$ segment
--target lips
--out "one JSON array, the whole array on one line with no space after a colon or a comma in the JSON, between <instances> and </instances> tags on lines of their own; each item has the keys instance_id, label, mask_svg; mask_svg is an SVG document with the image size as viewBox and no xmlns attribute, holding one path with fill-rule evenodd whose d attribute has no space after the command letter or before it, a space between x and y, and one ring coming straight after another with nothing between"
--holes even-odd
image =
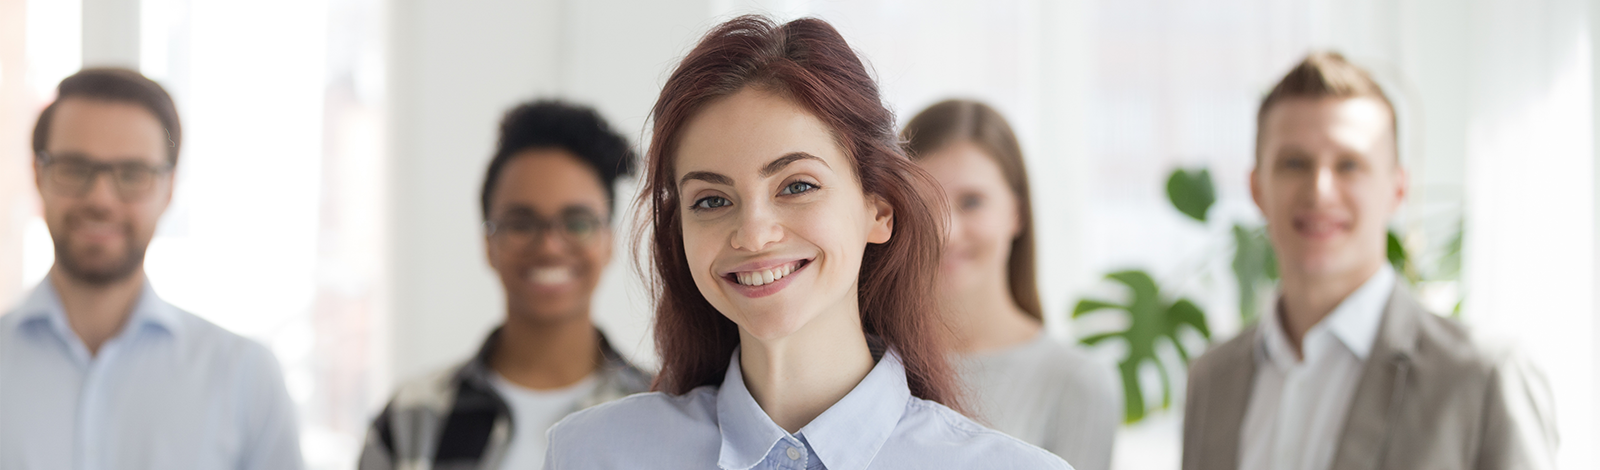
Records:
<instances>
[{"instance_id":1,"label":"lips","mask_svg":"<svg viewBox=\"0 0 1600 470\"><path fill-rule=\"evenodd\" d=\"M565 285L571 282L575 278L572 268L565 266L539 266L529 269L526 275L526 279L532 284L539 287L549 287Z\"/></svg>"},{"instance_id":2,"label":"lips","mask_svg":"<svg viewBox=\"0 0 1600 470\"><path fill-rule=\"evenodd\" d=\"M736 267L734 270L722 273L722 279L735 287L735 291L747 297L756 298L772 295L787 286L796 273L810 265L812 259L800 259L789 261L769 261L750 263Z\"/></svg>"},{"instance_id":3,"label":"lips","mask_svg":"<svg viewBox=\"0 0 1600 470\"><path fill-rule=\"evenodd\" d=\"M1295 231L1310 238L1324 238L1348 231L1351 227L1347 221L1324 217L1296 217L1293 222Z\"/></svg>"},{"instance_id":4,"label":"lips","mask_svg":"<svg viewBox=\"0 0 1600 470\"><path fill-rule=\"evenodd\" d=\"M730 274L738 284L746 286L758 287L776 282L791 274L801 266L804 260L797 260L771 268L744 272L735 272Z\"/></svg>"}]
</instances>

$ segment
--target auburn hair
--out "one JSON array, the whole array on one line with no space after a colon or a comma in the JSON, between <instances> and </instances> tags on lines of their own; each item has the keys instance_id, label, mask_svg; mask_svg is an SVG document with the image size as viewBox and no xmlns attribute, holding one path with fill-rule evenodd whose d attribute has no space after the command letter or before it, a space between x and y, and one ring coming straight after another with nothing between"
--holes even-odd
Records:
<instances>
[{"instance_id":1,"label":"auburn hair","mask_svg":"<svg viewBox=\"0 0 1600 470\"><path fill-rule=\"evenodd\" d=\"M998 166L1017 203L1020 231L1012 241L1007 264L1009 291L1017 306L1036 321L1044 321L1037 283L1035 238L1033 227L1030 192L1026 168L1020 145L1011 127L1001 114L986 104L974 100L952 99L934 104L913 117L902 132L905 147L912 160L919 160L954 143L967 142L976 146Z\"/></svg>"},{"instance_id":2,"label":"auburn hair","mask_svg":"<svg viewBox=\"0 0 1600 470\"><path fill-rule=\"evenodd\" d=\"M896 142L893 113L883 105L876 83L841 35L825 21L807 18L780 25L762 16L746 15L725 22L706 34L668 78L652 111L653 133L646 159L645 176L638 203L642 212L640 236L648 232L653 282L658 298L653 334L662 364L653 389L681 395L698 386L720 384L739 341L738 328L707 301L694 282L684 252L680 198L675 180L675 156L682 130L708 103L749 88L772 92L808 111L826 125L850 161L865 194L880 197L894 208L891 240L866 246L858 278L860 315L864 333L898 354L905 367L910 394L960 410L952 369L948 363L943 317L931 299L943 234L943 198L931 198L936 182L904 155Z\"/></svg>"}]
</instances>

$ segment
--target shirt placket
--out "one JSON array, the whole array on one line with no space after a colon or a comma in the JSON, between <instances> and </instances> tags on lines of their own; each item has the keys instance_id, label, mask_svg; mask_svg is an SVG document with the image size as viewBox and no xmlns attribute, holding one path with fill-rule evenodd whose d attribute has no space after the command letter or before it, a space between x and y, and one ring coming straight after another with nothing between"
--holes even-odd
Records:
<instances>
[{"instance_id":1,"label":"shirt placket","mask_svg":"<svg viewBox=\"0 0 1600 470\"><path fill-rule=\"evenodd\" d=\"M1276 435L1274 439L1273 467L1280 469L1301 469L1306 437L1309 430L1309 411L1312 407L1305 389L1313 379L1313 374L1317 373L1318 348L1321 342L1320 331L1312 331L1305 336L1301 344L1301 357L1287 368L1281 394Z\"/></svg>"},{"instance_id":2,"label":"shirt placket","mask_svg":"<svg viewBox=\"0 0 1600 470\"><path fill-rule=\"evenodd\" d=\"M106 342L94 357L90 358L80 394L77 432L78 442L78 470L99 470L107 467L102 461L106 443L106 432L110 432L114 427L109 414L106 391L115 389L108 383L110 372L121 350L122 339L118 337Z\"/></svg>"},{"instance_id":3,"label":"shirt placket","mask_svg":"<svg viewBox=\"0 0 1600 470\"><path fill-rule=\"evenodd\" d=\"M804 444L794 437L785 437L780 439L769 454L768 462L773 470L806 470L811 455Z\"/></svg>"}]
</instances>

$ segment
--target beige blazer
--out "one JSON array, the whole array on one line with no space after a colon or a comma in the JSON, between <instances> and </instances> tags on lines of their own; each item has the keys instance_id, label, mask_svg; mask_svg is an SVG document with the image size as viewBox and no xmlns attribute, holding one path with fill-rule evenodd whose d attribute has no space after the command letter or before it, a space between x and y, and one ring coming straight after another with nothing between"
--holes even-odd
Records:
<instances>
[{"instance_id":1,"label":"beige blazer","mask_svg":"<svg viewBox=\"0 0 1600 470\"><path fill-rule=\"evenodd\" d=\"M1363 368L1334 456L1331 470L1380 469L1553 469L1556 434L1550 389L1542 374L1508 348L1486 346L1458 322L1428 313L1401 283L1388 301L1375 344ZM1186 470L1229 470L1237 468L1242 423L1252 393L1259 336L1254 325L1195 360L1190 370L1185 411L1182 468Z\"/></svg>"}]
</instances>

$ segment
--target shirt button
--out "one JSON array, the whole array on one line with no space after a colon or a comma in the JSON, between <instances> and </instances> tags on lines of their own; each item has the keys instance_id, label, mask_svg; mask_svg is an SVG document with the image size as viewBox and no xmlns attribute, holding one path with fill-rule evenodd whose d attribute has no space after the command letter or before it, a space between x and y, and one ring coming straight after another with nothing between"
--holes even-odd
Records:
<instances>
[{"instance_id":1,"label":"shirt button","mask_svg":"<svg viewBox=\"0 0 1600 470\"><path fill-rule=\"evenodd\" d=\"M800 452L794 447L788 448L786 453L789 459L793 460L797 460L800 456Z\"/></svg>"}]
</instances>

